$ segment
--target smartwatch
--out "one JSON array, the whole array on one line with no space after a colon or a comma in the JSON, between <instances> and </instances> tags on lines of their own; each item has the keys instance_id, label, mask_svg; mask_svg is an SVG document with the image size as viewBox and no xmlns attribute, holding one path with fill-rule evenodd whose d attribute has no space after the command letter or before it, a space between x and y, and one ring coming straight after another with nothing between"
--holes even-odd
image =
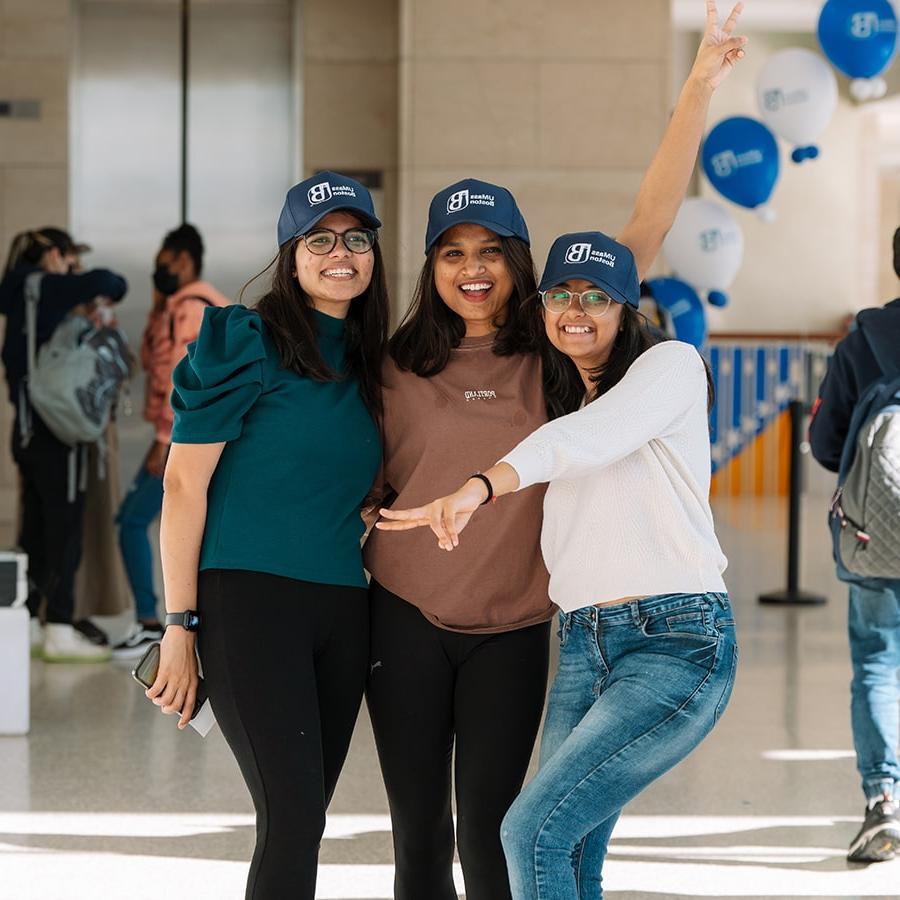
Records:
<instances>
[{"instance_id":1,"label":"smartwatch","mask_svg":"<svg viewBox=\"0 0 900 900\"><path fill-rule=\"evenodd\" d=\"M165 622L166 627L173 625L177 625L182 627L189 632L195 632L199 630L200 622L200 616L196 610L188 610L176 613L169 613L166 615Z\"/></svg>"}]
</instances>

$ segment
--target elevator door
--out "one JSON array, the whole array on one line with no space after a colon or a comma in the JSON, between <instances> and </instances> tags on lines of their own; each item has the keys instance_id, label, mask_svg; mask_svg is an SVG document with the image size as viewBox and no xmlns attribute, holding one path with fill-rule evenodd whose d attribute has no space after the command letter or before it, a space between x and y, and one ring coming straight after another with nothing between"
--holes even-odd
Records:
<instances>
[{"instance_id":1,"label":"elevator door","mask_svg":"<svg viewBox=\"0 0 900 900\"><path fill-rule=\"evenodd\" d=\"M72 84L71 219L74 235L95 247L84 263L123 271L131 285L119 318L136 346L150 305L153 258L165 233L180 224L181 122L180 3L170 0L78 0ZM191 3L188 123L187 220L199 228L207 248L203 276L235 300L242 284L269 262L276 251L275 226L284 195L296 170L294 154L297 145L292 86L292 0L272 0L196 2ZM120 425L124 437L151 436L136 415Z\"/></svg>"}]
</instances>

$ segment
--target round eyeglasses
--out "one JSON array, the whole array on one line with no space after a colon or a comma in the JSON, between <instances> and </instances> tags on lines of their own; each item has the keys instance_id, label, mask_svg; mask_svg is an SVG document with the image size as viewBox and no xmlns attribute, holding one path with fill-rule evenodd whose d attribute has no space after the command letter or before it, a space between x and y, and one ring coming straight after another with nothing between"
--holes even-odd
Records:
<instances>
[{"instance_id":1,"label":"round eyeglasses","mask_svg":"<svg viewBox=\"0 0 900 900\"><path fill-rule=\"evenodd\" d=\"M331 253L335 247L339 238L347 250L356 254L363 254L371 251L375 243L376 235L373 230L365 228L353 228L341 233L325 228L319 228L301 236L309 251L316 255L325 255Z\"/></svg>"},{"instance_id":2,"label":"round eyeglasses","mask_svg":"<svg viewBox=\"0 0 900 900\"><path fill-rule=\"evenodd\" d=\"M559 314L565 312L570 306L573 301L577 299L583 312L589 316L596 318L601 317L607 313L613 300L610 296L603 291L595 289L581 292L573 292L563 288L553 288L540 292L543 305L548 311Z\"/></svg>"}]
</instances>

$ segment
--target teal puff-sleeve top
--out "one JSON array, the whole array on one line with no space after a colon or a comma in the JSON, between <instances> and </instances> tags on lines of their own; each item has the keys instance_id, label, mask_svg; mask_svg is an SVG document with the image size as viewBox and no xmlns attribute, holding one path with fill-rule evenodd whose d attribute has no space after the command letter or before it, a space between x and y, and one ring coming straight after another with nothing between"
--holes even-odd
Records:
<instances>
[{"instance_id":1,"label":"teal puff-sleeve top","mask_svg":"<svg viewBox=\"0 0 900 900\"><path fill-rule=\"evenodd\" d=\"M344 321L314 311L319 347L326 362L342 379L321 383L283 368L264 322L255 311L239 305L206 309L200 334L174 372L172 403L175 414L172 443L189 444L226 443L210 484L200 569L237 569L270 573L309 582L366 587L359 544L364 530L359 510L380 467L381 445L379 433L360 395L357 381L344 373Z\"/></svg>"}]
</instances>

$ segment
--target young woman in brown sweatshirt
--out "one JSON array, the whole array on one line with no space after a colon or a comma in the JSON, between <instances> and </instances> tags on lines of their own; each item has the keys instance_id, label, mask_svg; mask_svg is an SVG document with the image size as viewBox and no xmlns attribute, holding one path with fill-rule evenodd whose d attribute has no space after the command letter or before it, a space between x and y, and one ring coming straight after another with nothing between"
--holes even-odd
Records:
<instances>
[{"instance_id":1,"label":"young woman in brown sweatshirt","mask_svg":"<svg viewBox=\"0 0 900 900\"><path fill-rule=\"evenodd\" d=\"M441 551L426 528L396 533L372 531L365 547L365 564L371 575L371 655L367 699L391 809L396 867L395 900L457 900L452 871L454 832L451 810L451 760L455 768L457 842L468 900L502 900L511 896L500 836L500 823L523 783L543 709L548 667L549 620L554 613L540 551L543 487L536 486L513 495L489 517L475 518L467 529L470 539L450 554ZM384 374L384 505L409 510L453 490L470 475L468 459L499 459L550 417L576 409L584 389L579 377L545 354L527 226L511 194L500 186L469 179L442 190L432 200L426 237L426 259L408 315L392 340ZM740 53L744 40L730 37L740 5L720 30L714 0L707 0L710 23L661 145L641 184L633 215L618 239L631 249L642 272L655 257L686 193L714 88Z\"/></svg>"}]
</instances>

